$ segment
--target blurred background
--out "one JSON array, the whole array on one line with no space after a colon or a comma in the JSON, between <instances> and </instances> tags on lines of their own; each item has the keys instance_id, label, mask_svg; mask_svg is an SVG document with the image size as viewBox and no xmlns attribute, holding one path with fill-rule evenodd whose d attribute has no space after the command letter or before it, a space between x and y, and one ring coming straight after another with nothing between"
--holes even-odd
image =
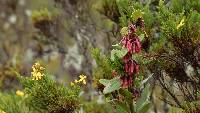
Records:
<instances>
[{"instance_id":1,"label":"blurred background","mask_svg":"<svg viewBox=\"0 0 200 113\"><path fill-rule=\"evenodd\" d=\"M116 42L118 35L116 32L118 29L117 25L103 14L102 0L0 0L0 73L0 88L5 91L10 89L14 90L18 88L16 76L13 72L13 69L21 74L21 75L30 76L31 68L32 64L37 61L42 62L57 81L62 82L70 81L81 74L86 74L91 81L92 67L95 63L91 57L90 53L91 49L97 47L101 49L103 53L107 53Z\"/></svg>"}]
</instances>

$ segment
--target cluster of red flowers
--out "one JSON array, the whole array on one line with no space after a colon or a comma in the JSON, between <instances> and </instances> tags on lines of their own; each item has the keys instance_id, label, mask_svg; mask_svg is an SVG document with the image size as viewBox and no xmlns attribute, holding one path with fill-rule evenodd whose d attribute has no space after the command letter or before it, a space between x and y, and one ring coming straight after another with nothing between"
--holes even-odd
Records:
<instances>
[{"instance_id":1,"label":"cluster of red flowers","mask_svg":"<svg viewBox=\"0 0 200 113\"><path fill-rule=\"evenodd\" d=\"M122 59L124 63L124 71L126 74L120 78L122 83L122 87L124 88L128 88L131 84L132 85L133 80L133 76L139 72L139 65L132 57L133 54L138 53L141 51L141 43L139 38L136 33L137 27L141 27L142 29L144 28L144 24L141 18L139 18L135 24L131 24L129 27L129 30L127 35L122 38L121 42L124 48L125 47L128 51L127 53Z\"/></svg>"}]
</instances>

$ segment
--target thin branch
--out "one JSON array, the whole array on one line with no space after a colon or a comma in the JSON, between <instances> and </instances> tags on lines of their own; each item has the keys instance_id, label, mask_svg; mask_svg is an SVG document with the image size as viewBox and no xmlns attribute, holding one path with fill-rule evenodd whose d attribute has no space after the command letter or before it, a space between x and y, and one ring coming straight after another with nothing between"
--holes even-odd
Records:
<instances>
[{"instance_id":1,"label":"thin branch","mask_svg":"<svg viewBox=\"0 0 200 113\"><path fill-rule=\"evenodd\" d=\"M168 94L173 98L176 103L177 103L178 107L183 108L179 101L176 97L164 84L160 79L158 79L161 85Z\"/></svg>"}]
</instances>

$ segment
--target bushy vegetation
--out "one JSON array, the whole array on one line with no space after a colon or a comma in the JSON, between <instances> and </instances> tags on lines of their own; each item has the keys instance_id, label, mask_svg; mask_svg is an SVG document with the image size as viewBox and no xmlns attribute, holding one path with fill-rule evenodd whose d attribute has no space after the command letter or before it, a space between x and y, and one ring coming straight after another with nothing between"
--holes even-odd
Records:
<instances>
[{"instance_id":1,"label":"bushy vegetation","mask_svg":"<svg viewBox=\"0 0 200 113\"><path fill-rule=\"evenodd\" d=\"M33 112L38 112L45 113L43 112L55 113L59 113L63 112L71 113L75 111L79 106L79 96L80 90L79 86L75 85L72 88L69 83L66 87L64 84L58 84L48 76L49 75L45 72L45 68L40 65L39 63L35 63L32 68L33 68L32 76L30 77L25 77L19 76L20 81L25 89L22 91L16 91L16 95L12 94L8 95L2 94L2 97L3 101L1 101L1 105L2 105L1 109L7 112L15 112L22 113L28 110L28 111Z\"/></svg>"},{"instance_id":2,"label":"bushy vegetation","mask_svg":"<svg viewBox=\"0 0 200 113\"><path fill-rule=\"evenodd\" d=\"M2 42L2 50L3 55L0 55L0 86L1 90L0 97L0 113L147 113L152 112L177 113L181 112L186 113L200 113L200 10L200 0L100 0L87 0L83 2L80 0L53 0L48 2L48 7L33 10L29 17L32 26L28 29L34 29L31 33L31 38L16 46L25 48L22 50L15 49L18 53L13 54L9 46L10 41L6 42ZM16 2L9 0L6 2L2 2L11 8L4 14L8 14L18 11L16 7ZM31 49L27 50L27 55L23 56L22 51L29 45ZM8 25L4 25L5 29L11 33ZM70 73L73 76L65 78L66 73ZM29 67L34 61L38 61L32 65L32 69L24 67ZM21 62L32 62L27 66ZM61 68L54 75L55 68ZM14 25L14 17L9 20ZM9 60L5 60L3 56L7 56ZM75 64L70 64L75 58ZM24 46L27 42L32 42L28 45ZM29 51L37 51L35 54ZM54 57L58 58L52 61ZM19 39L20 33L17 35ZM23 2L18 3L23 5ZM71 43L74 46L70 47Z\"/></svg>"}]
</instances>

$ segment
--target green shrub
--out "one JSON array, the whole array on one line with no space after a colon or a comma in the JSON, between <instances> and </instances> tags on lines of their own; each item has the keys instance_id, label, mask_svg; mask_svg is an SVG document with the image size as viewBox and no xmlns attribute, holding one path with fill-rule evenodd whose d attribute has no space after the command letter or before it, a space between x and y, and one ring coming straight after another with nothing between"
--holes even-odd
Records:
<instances>
[{"instance_id":1,"label":"green shrub","mask_svg":"<svg viewBox=\"0 0 200 113\"><path fill-rule=\"evenodd\" d=\"M38 110L40 112L47 111L51 113L62 113L66 112L71 113L76 110L79 106L79 97L80 89L77 85L73 87L69 87L62 84L57 84L54 80L50 79L47 73L45 72L43 67L38 63L36 63L33 67L32 77L20 77L20 80L25 89L25 93L29 96L26 97L26 102L28 106L32 109Z\"/></svg>"},{"instance_id":2,"label":"green shrub","mask_svg":"<svg viewBox=\"0 0 200 113\"><path fill-rule=\"evenodd\" d=\"M79 108L80 103L80 99L79 95L80 91L80 86L77 84L72 85L74 86L69 86L70 84L65 85L56 83L53 79L52 80L46 72L44 67L43 67L38 63L37 63L33 65L32 77L28 77L18 76L19 79L24 88L23 92L19 90L15 92L17 93L15 94L0 94L0 109L6 112L7 113L36 113L36 112L41 113L71 113L75 111ZM85 78L83 79L85 80L80 79L86 83Z\"/></svg>"}]
</instances>

